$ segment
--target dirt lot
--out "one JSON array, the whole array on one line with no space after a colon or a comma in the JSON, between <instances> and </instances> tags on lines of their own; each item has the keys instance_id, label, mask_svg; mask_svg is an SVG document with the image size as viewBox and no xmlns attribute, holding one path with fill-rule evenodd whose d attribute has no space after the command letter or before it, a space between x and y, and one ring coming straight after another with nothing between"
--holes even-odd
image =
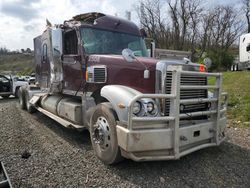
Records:
<instances>
[{"instance_id":1,"label":"dirt lot","mask_svg":"<svg viewBox=\"0 0 250 188\"><path fill-rule=\"evenodd\" d=\"M115 166L106 166L99 161L95 156L92 150L88 132L79 132L66 129L40 113L36 113L32 115L20 109L16 99L10 99L6 100L0 99L0 160L4 162L6 168L14 187L117 187L249 187L250 183L250 129L228 128L228 140L219 147L205 149L186 156L177 161L146 162L138 163L127 160ZM27 159L23 159L21 156L24 151L30 152L31 156Z\"/></svg>"}]
</instances>

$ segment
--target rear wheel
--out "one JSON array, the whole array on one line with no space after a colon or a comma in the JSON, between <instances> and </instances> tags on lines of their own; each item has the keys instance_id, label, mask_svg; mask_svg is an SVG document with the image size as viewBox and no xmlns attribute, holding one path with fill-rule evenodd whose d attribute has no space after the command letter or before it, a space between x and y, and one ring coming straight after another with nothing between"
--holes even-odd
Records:
<instances>
[{"instance_id":1,"label":"rear wheel","mask_svg":"<svg viewBox=\"0 0 250 188\"><path fill-rule=\"evenodd\" d=\"M15 90L15 94L14 94L16 98L18 98L19 92L19 88L21 87L17 87Z\"/></svg>"},{"instance_id":2,"label":"rear wheel","mask_svg":"<svg viewBox=\"0 0 250 188\"><path fill-rule=\"evenodd\" d=\"M111 103L102 103L97 105L96 109L93 114L91 121L90 130L91 140L93 148L98 158L106 164L114 164L119 162L124 158L122 158L120 149L118 145L116 130L116 117L115 113L110 104Z\"/></svg>"},{"instance_id":3,"label":"rear wheel","mask_svg":"<svg viewBox=\"0 0 250 188\"><path fill-rule=\"evenodd\" d=\"M24 95L25 97L25 101L26 105L25 103L26 108L29 113L33 113L37 110L30 104L29 100L30 100L29 96L28 91L23 92L26 93Z\"/></svg>"}]
</instances>

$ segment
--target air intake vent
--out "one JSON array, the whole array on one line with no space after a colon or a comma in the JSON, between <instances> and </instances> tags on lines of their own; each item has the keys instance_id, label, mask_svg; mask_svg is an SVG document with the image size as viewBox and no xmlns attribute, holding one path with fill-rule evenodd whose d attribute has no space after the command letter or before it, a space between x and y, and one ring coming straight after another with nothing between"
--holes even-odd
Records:
<instances>
[{"instance_id":1,"label":"air intake vent","mask_svg":"<svg viewBox=\"0 0 250 188\"><path fill-rule=\"evenodd\" d=\"M88 83L106 83L107 79L107 70L106 66L102 65L98 65L96 66L92 66L87 68L87 74L86 79Z\"/></svg>"},{"instance_id":2,"label":"air intake vent","mask_svg":"<svg viewBox=\"0 0 250 188\"><path fill-rule=\"evenodd\" d=\"M99 83L105 83L106 81L106 67L100 68L96 68L98 67L94 68L94 82Z\"/></svg>"}]
</instances>

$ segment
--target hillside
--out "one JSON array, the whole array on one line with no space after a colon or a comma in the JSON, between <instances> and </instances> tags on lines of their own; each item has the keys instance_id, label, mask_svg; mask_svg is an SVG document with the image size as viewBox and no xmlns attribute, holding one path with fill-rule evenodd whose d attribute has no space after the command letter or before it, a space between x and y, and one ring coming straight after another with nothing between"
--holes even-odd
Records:
<instances>
[{"instance_id":1,"label":"hillside","mask_svg":"<svg viewBox=\"0 0 250 188\"><path fill-rule=\"evenodd\" d=\"M21 75L25 75L29 74L34 71L34 63L33 56L26 54L9 54L7 55L0 55L0 72L7 71L11 71L17 74Z\"/></svg>"}]
</instances>

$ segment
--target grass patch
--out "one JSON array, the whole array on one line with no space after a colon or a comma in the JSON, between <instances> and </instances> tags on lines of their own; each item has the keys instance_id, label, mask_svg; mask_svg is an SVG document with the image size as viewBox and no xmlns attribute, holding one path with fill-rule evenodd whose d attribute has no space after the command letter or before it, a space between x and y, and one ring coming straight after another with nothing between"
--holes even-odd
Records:
<instances>
[{"instance_id":1,"label":"grass patch","mask_svg":"<svg viewBox=\"0 0 250 188\"><path fill-rule=\"evenodd\" d=\"M30 55L22 54L9 54L7 55L0 55L0 71L10 71L14 72L19 75L27 75L33 72L34 72L34 68L35 66L34 61L34 57Z\"/></svg>"},{"instance_id":2,"label":"grass patch","mask_svg":"<svg viewBox=\"0 0 250 188\"><path fill-rule=\"evenodd\" d=\"M246 127L250 127L250 72L248 71L243 71L239 72L224 72L223 75L223 90L227 92L229 97L228 100L228 118L232 120L234 126Z\"/></svg>"}]
</instances>

